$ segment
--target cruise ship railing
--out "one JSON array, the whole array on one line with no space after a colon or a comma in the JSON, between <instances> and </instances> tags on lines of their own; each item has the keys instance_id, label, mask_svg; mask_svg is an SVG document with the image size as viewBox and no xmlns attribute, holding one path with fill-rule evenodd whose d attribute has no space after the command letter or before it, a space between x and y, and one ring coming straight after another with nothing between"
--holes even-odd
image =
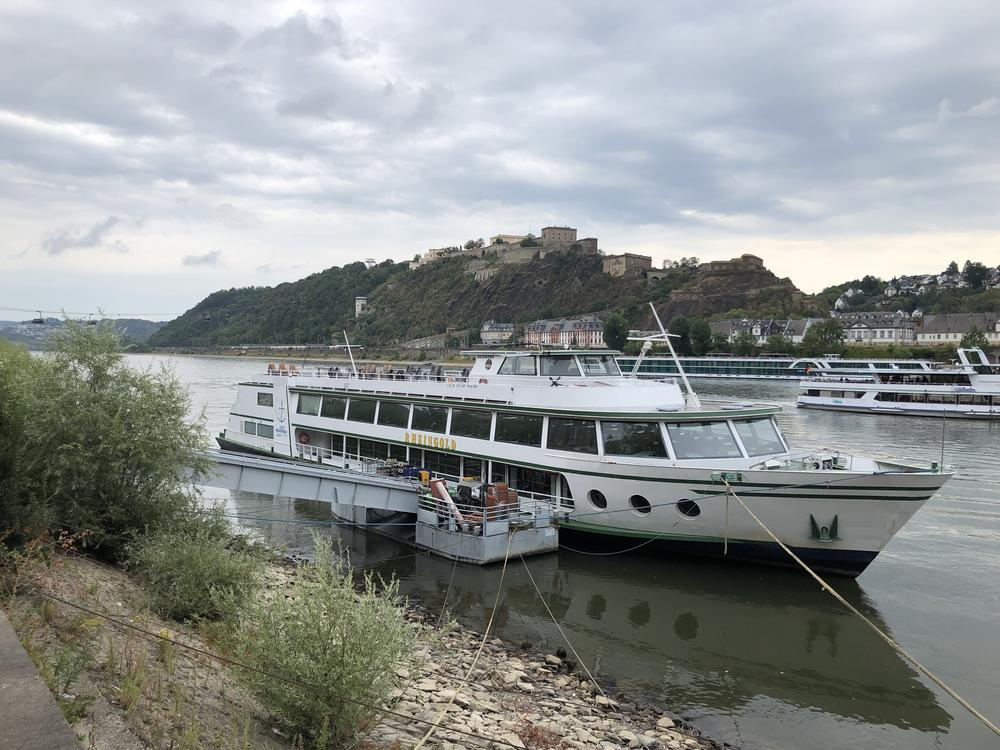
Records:
<instances>
[{"instance_id":1,"label":"cruise ship railing","mask_svg":"<svg viewBox=\"0 0 1000 750\"><path fill-rule=\"evenodd\" d=\"M433 513L439 525L445 525L463 531L475 532L485 528L489 535L489 525L497 522L502 534L514 524L532 525L564 517L572 510L561 498L508 490L505 497L494 494L481 500L475 497L470 500L463 500L460 496L452 494L449 502L436 496L428 488L419 492L418 510Z\"/></svg>"},{"instance_id":2,"label":"cruise ship railing","mask_svg":"<svg viewBox=\"0 0 1000 750\"><path fill-rule=\"evenodd\" d=\"M456 382L461 383L468 382L469 378L461 373L451 372L440 369L432 371L411 371L395 369L386 369L373 371L361 370L356 373L348 369L337 367L304 367L300 368L293 366L285 368L270 368L265 372L269 376L281 376L338 379L354 379L368 381L431 382Z\"/></svg>"}]
</instances>

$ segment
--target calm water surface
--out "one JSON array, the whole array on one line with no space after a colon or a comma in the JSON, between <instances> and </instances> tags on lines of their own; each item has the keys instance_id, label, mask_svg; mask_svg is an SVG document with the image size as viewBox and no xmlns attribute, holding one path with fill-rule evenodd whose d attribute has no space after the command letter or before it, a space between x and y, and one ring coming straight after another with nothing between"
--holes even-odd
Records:
<instances>
[{"instance_id":1,"label":"calm water surface","mask_svg":"<svg viewBox=\"0 0 1000 750\"><path fill-rule=\"evenodd\" d=\"M635 696L665 703L714 738L747 748L1000 748L1000 742L941 691L919 675L805 575L797 572L638 555L587 555L564 551L529 561L531 573L581 655L599 676ZM960 473L910 521L858 581L833 580L841 593L995 722L1000 715L1000 423L945 422L945 457ZM773 401L787 407L779 419L792 444L805 448L829 447L924 463L941 458L942 421L934 419L840 414L795 409L795 383L695 380L700 393ZM343 528L333 531L350 550L354 563L397 575L403 591L433 609L441 607L453 576L447 607L453 616L480 631L488 621L501 570L452 565L378 535ZM211 432L223 429L239 381L263 369L257 360L137 356L130 358L139 367L167 360L190 388L195 407L204 409ZM520 562L508 567L497 622L500 637L549 649L563 645ZM328 506L257 495L221 493L236 512L265 519L248 523L290 550L308 552L309 524L284 522L329 519Z\"/></svg>"}]
</instances>

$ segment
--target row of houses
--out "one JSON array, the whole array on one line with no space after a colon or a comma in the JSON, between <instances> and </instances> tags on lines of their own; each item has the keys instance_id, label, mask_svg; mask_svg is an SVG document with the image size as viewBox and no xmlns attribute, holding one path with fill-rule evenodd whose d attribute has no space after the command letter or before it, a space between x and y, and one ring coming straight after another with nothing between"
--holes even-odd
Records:
<instances>
[{"instance_id":1,"label":"row of houses","mask_svg":"<svg viewBox=\"0 0 1000 750\"><path fill-rule=\"evenodd\" d=\"M980 313L922 314L919 310L911 314L901 311L892 312L866 311L847 313L834 313L833 317L842 324L846 344L857 346L924 346L957 345L964 335L975 329L981 331L990 345L1000 345L1000 313ZM764 345L771 336L781 336L795 343L801 343L809 327L825 318L804 318L800 319L736 319L713 321L709 323L713 334L725 336L730 342L747 333L757 344Z\"/></svg>"},{"instance_id":2,"label":"row of houses","mask_svg":"<svg viewBox=\"0 0 1000 750\"><path fill-rule=\"evenodd\" d=\"M523 343L530 345L597 347L604 347L604 324L597 316L588 315L578 317L549 320L537 320L524 326ZM513 342L515 332L514 323L499 323L493 320L488 320L481 325L480 338L484 345L497 346Z\"/></svg>"}]
</instances>

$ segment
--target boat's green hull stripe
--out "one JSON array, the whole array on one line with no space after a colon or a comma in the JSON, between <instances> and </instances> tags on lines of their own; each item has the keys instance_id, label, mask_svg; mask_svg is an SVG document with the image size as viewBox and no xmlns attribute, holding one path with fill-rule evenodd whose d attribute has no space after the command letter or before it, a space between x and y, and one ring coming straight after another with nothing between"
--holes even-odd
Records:
<instances>
[{"instance_id":1,"label":"boat's green hull stripe","mask_svg":"<svg viewBox=\"0 0 1000 750\"><path fill-rule=\"evenodd\" d=\"M857 485L838 487L822 482L794 484L795 485L741 482L732 485L734 489L753 487L772 489L783 489L823 490L837 493L834 497L899 501L926 501L931 495L922 495L917 497L888 495L876 496L854 496L846 493L864 490L881 490L885 492L902 492L927 491L927 488L918 487L908 488L891 488ZM707 495L725 494L724 484L711 480L632 476L585 471L573 469L555 469L550 465L537 464L518 460L519 461L499 461L529 468L605 478L687 485L709 485L719 488L717 492L707 492L691 488L691 492ZM342 432L335 433L319 428L308 427L308 429L329 434L342 434L368 440L391 443L395 445L419 449L424 447L388 439ZM285 458L282 454L276 454L226 438L227 441L271 457L278 455ZM455 450L450 453L483 460L498 460L494 457ZM753 494L741 491L740 495L786 498L791 497L786 494L757 493ZM314 460L305 462L315 464Z\"/></svg>"}]
</instances>

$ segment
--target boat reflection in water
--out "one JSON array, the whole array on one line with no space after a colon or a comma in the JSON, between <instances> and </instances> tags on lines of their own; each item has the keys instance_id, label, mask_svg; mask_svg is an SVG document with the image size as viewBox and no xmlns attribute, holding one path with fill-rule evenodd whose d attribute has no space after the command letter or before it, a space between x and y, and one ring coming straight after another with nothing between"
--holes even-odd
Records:
<instances>
[{"instance_id":1,"label":"boat reflection in water","mask_svg":"<svg viewBox=\"0 0 1000 750\"><path fill-rule=\"evenodd\" d=\"M835 724L852 724L858 747L867 747L875 737L894 746L923 747L918 734L946 732L952 718L912 668L861 622L800 573L640 555L585 555L563 550L558 553L526 561L549 606L595 674L641 700L660 702L691 720L711 737L752 748L765 746L828 747ZM500 576L500 565L483 568L459 565L418 552L393 539L343 526L333 531L358 567L370 567L399 579L402 593L415 598L433 612L441 608L452 580L446 607L451 616L480 631L489 620ZM519 559L509 562L495 625L497 634L515 645L526 641L550 652L563 644ZM328 504L280 500L264 512L268 497L234 493L230 501L242 514L297 521L246 522L273 542L307 555L311 527L300 522L330 520ZM886 632L892 633L854 580L836 580L836 587L848 600ZM840 728L838 747L854 747Z\"/></svg>"}]
</instances>

